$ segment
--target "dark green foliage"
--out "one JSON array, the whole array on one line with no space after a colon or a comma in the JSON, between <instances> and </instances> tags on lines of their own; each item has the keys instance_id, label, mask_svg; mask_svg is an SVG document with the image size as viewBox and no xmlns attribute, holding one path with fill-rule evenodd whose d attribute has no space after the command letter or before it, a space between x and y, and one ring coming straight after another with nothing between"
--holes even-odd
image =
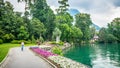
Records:
<instances>
[{"instance_id":1,"label":"dark green foliage","mask_svg":"<svg viewBox=\"0 0 120 68\"><path fill-rule=\"evenodd\" d=\"M62 15L58 14L60 15L56 15L56 17L55 21L57 25L64 24L69 24L67 25L72 26L73 18L69 13L67 13L63 15L61 14Z\"/></svg>"},{"instance_id":2,"label":"dark green foliage","mask_svg":"<svg viewBox=\"0 0 120 68\"><path fill-rule=\"evenodd\" d=\"M108 33L106 29L107 28L101 28L99 32L99 36L98 34L99 38L99 41L102 42L107 42L106 37L107 37L107 33Z\"/></svg>"},{"instance_id":3,"label":"dark green foliage","mask_svg":"<svg viewBox=\"0 0 120 68\"><path fill-rule=\"evenodd\" d=\"M108 34L107 39L108 43L115 42L119 39L118 38L111 34Z\"/></svg>"},{"instance_id":4,"label":"dark green foliage","mask_svg":"<svg viewBox=\"0 0 120 68\"><path fill-rule=\"evenodd\" d=\"M14 35L10 33L11 34L5 34L3 37L4 42L9 42L13 40L14 39L15 39Z\"/></svg>"},{"instance_id":5,"label":"dark green foliage","mask_svg":"<svg viewBox=\"0 0 120 68\"><path fill-rule=\"evenodd\" d=\"M95 36L96 32L96 31L95 27L91 27L90 30L89 34L90 32L90 39L91 39Z\"/></svg>"},{"instance_id":6,"label":"dark green foliage","mask_svg":"<svg viewBox=\"0 0 120 68\"><path fill-rule=\"evenodd\" d=\"M59 0L58 2L60 5L58 9L56 9L56 10L58 14L62 14L66 13L67 9L68 10L69 5L68 2L67 4L68 0Z\"/></svg>"},{"instance_id":7,"label":"dark green foliage","mask_svg":"<svg viewBox=\"0 0 120 68\"><path fill-rule=\"evenodd\" d=\"M21 26L20 29L20 31L18 35L18 39L21 40L27 40L29 36L29 35L25 27L23 26Z\"/></svg>"},{"instance_id":8,"label":"dark green foliage","mask_svg":"<svg viewBox=\"0 0 120 68\"><path fill-rule=\"evenodd\" d=\"M82 40L85 42L88 42L90 39L90 26L92 23L91 19L89 14L83 13L79 13L81 14L77 14L76 17L76 21L75 26L79 28L79 30L80 28L83 34Z\"/></svg>"},{"instance_id":9,"label":"dark green foliage","mask_svg":"<svg viewBox=\"0 0 120 68\"><path fill-rule=\"evenodd\" d=\"M82 39L83 34L80 29L74 26L71 27L67 24L61 24L60 27L59 27L62 33L61 36L61 40L63 41L72 42L76 43L76 42L80 43L81 41L81 37Z\"/></svg>"},{"instance_id":10,"label":"dark green foliage","mask_svg":"<svg viewBox=\"0 0 120 68\"><path fill-rule=\"evenodd\" d=\"M33 37L36 39L37 39L41 36L39 35L43 35L46 30L44 24L39 20L40 19L34 18L30 21L31 27L31 28L30 32L31 30L30 34L35 36Z\"/></svg>"},{"instance_id":11,"label":"dark green foliage","mask_svg":"<svg viewBox=\"0 0 120 68\"><path fill-rule=\"evenodd\" d=\"M41 36L40 35L39 40L42 44L44 42L44 38Z\"/></svg>"},{"instance_id":12,"label":"dark green foliage","mask_svg":"<svg viewBox=\"0 0 120 68\"><path fill-rule=\"evenodd\" d=\"M47 39L51 40L52 38L52 33L55 27L55 23L54 22L55 16L53 12L48 5L47 6L46 0L36 0L34 4L33 5L32 7L31 5L31 13L33 17L37 18L45 25L46 31L44 34L44 38Z\"/></svg>"},{"instance_id":13,"label":"dark green foliage","mask_svg":"<svg viewBox=\"0 0 120 68\"><path fill-rule=\"evenodd\" d=\"M71 41L71 42L76 43L81 43L83 34L81 30L81 29L78 28L74 26L72 28Z\"/></svg>"},{"instance_id":14,"label":"dark green foliage","mask_svg":"<svg viewBox=\"0 0 120 68\"><path fill-rule=\"evenodd\" d=\"M101 30L99 32L99 42L105 42L109 43L116 42L120 42L120 34L119 36L120 32L120 18L115 18L112 22L108 24L108 28L101 28Z\"/></svg>"},{"instance_id":15,"label":"dark green foliage","mask_svg":"<svg viewBox=\"0 0 120 68\"><path fill-rule=\"evenodd\" d=\"M36 41L33 35L32 36L31 41L32 43L36 43Z\"/></svg>"},{"instance_id":16,"label":"dark green foliage","mask_svg":"<svg viewBox=\"0 0 120 68\"><path fill-rule=\"evenodd\" d=\"M117 39L118 42L120 42L120 18L115 18L112 22L108 24L108 30L110 34L114 35Z\"/></svg>"},{"instance_id":17,"label":"dark green foliage","mask_svg":"<svg viewBox=\"0 0 120 68\"><path fill-rule=\"evenodd\" d=\"M30 44L31 42L31 41L19 40L14 40L10 42L13 44L21 44L21 42L24 42L26 44Z\"/></svg>"},{"instance_id":18,"label":"dark green foliage","mask_svg":"<svg viewBox=\"0 0 120 68\"><path fill-rule=\"evenodd\" d=\"M0 38L0 44L4 43L3 42L2 38L1 40Z\"/></svg>"},{"instance_id":19,"label":"dark green foliage","mask_svg":"<svg viewBox=\"0 0 120 68\"><path fill-rule=\"evenodd\" d=\"M21 13L17 12L15 12L14 13L12 4L8 3L10 2L5 2L3 6L1 6L5 8L1 8L2 10L2 14L0 24L0 31L1 35L0 38L2 38L4 42L9 42L13 40L14 39L27 39L28 37L28 33L25 27L25 25L27 24L23 23L23 18L21 17ZM25 29L22 29L23 26Z\"/></svg>"},{"instance_id":20,"label":"dark green foliage","mask_svg":"<svg viewBox=\"0 0 120 68\"><path fill-rule=\"evenodd\" d=\"M108 32L107 28L101 28L101 30L100 30L98 35L99 37L99 42L104 43L109 43L116 42L118 40L117 37L116 37Z\"/></svg>"},{"instance_id":21,"label":"dark green foliage","mask_svg":"<svg viewBox=\"0 0 120 68\"><path fill-rule=\"evenodd\" d=\"M68 24L61 24L60 27L59 27L62 33L61 36L61 40L64 41L70 42L71 35L72 33L71 34L72 30L69 26Z\"/></svg>"}]
</instances>

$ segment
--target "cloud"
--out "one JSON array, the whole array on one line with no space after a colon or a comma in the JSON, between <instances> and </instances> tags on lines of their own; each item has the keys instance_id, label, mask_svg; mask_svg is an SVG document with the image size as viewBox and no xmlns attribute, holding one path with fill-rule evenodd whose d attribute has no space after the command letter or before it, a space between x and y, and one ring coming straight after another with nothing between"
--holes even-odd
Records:
<instances>
[{"instance_id":1,"label":"cloud","mask_svg":"<svg viewBox=\"0 0 120 68\"><path fill-rule=\"evenodd\" d=\"M4 0L7 1L11 2L12 6L13 4L14 10L15 11L24 12L25 11L24 6L25 8L25 3L23 2L18 3L17 0Z\"/></svg>"},{"instance_id":2,"label":"cloud","mask_svg":"<svg viewBox=\"0 0 120 68\"><path fill-rule=\"evenodd\" d=\"M93 22L94 23L101 27L106 27L108 22L109 24L114 18L119 17L120 17L120 0L69 0L69 2L68 2L70 6L70 8L73 8L78 10L82 13L89 13L91 16L91 18ZM15 9L15 11L17 11L24 12L24 8L25 4L23 2L21 3L17 3L17 0L8 0L6 1L10 1L13 5ZM59 7L58 0L46 0L48 4L54 11L55 13L55 9L57 9Z\"/></svg>"},{"instance_id":3,"label":"cloud","mask_svg":"<svg viewBox=\"0 0 120 68\"><path fill-rule=\"evenodd\" d=\"M96 7L96 6L91 8L90 11L88 10L91 15L92 21L96 24L102 27L106 27L108 23L110 23L114 18L116 18L116 17L120 17L119 14L120 14L119 10L120 11L120 7L119 6L114 5L114 1L110 1L110 2L104 2L104 6L103 3L99 6ZM99 7L99 8L96 8ZM100 7L101 6L101 7Z\"/></svg>"}]
</instances>

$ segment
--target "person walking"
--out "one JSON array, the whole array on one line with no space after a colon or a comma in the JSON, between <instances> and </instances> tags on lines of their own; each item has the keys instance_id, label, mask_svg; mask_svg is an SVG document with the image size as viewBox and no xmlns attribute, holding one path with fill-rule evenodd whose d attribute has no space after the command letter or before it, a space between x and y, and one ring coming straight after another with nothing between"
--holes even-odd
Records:
<instances>
[{"instance_id":1,"label":"person walking","mask_svg":"<svg viewBox=\"0 0 120 68\"><path fill-rule=\"evenodd\" d=\"M24 47L24 42L21 42L21 51L23 51Z\"/></svg>"}]
</instances>

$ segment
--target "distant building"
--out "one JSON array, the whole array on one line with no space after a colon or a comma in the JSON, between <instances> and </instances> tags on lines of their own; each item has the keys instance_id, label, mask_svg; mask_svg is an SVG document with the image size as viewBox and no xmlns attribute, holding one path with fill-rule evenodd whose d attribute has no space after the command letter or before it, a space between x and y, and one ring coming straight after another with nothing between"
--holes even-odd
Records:
<instances>
[{"instance_id":1,"label":"distant building","mask_svg":"<svg viewBox=\"0 0 120 68\"><path fill-rule=\"evenodd\" d=\"M96 35L94 35L93 40L96 40L94 41L98 40L99 37Z\"/></svg>"},{"instance_id":2,"label":"distant building","mask_svg":"<svg viewBox=\"0 0 120 68\"><path fill-rule=\"evenodd\" d=\"M97 40L98 40L99 37L96 35L94 35L93 40L92 38L90 42L93 43Z\"/></svg>"}]
</instances>

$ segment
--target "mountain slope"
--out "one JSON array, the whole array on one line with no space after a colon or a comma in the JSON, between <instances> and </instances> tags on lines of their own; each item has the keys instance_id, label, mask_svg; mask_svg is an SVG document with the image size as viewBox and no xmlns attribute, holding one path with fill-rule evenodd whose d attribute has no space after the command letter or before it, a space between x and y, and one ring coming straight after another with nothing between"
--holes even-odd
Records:
<instances>
[{"instance_id":1,"label":"mountain slope","mask_svg":"<svg viewBox=\"0 0 120 68\"><path fill-rule=\"evenodd\" d=\"M72 9L72 8L68 10L68 14L69 12L72 17L73 15L73 18L75 18L75 15L79 13L81 13L76 9ZM93 23L92 26L96 28L95 29L99 31L101 28L97 25ZM76 19L74 19L74 20L75 20Z\"/></svg>"}]
</instances>

